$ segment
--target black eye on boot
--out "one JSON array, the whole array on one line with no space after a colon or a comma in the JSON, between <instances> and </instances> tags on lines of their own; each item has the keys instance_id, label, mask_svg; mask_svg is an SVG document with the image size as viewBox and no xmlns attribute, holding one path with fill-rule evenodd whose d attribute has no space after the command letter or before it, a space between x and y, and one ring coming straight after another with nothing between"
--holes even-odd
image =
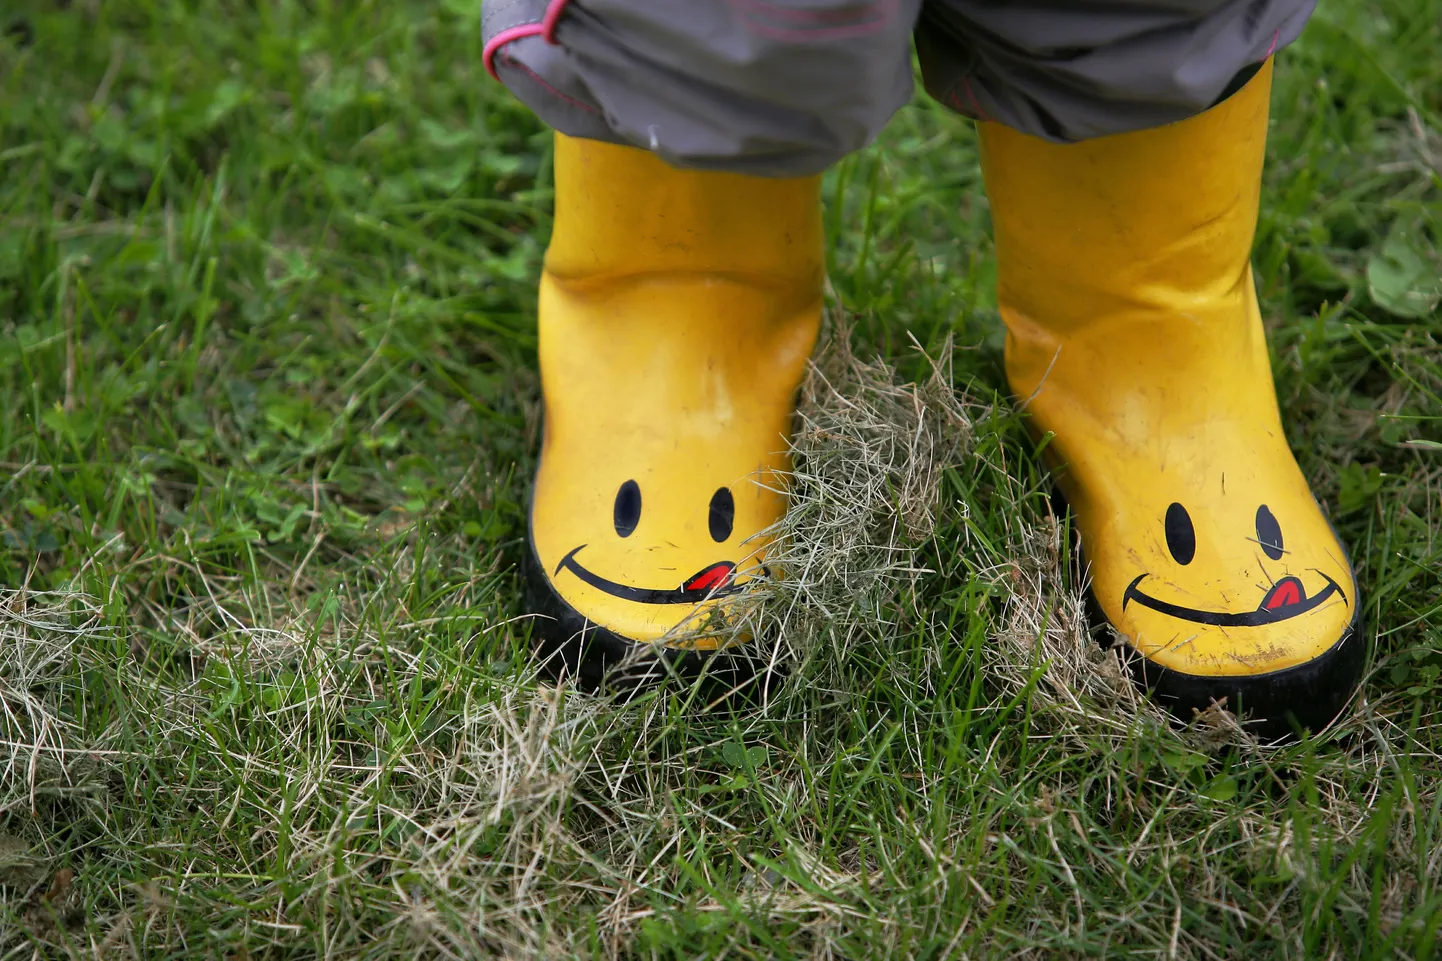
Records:
<instances>
[{"instance_id":1,"label":"black eye on boot","mask_svg":"<svg viewBox=\"0 0 1442 961\"><path fill-rule=\"evenodd\" d=\"M1258 509L1255 522L1258 542L1267 556L1273 560L1280 560L1284 553L1284 547L1283 536L1279 522L1266 505L1262 505Z\"/></svg>"},{"instance_id":2,"label":"black eye on boot","mask_svg":"<svg viewBox=\"0 0 1442 961\"><path fill-rule=\"evenodd\" d=\"M613 524L618 535L623 538L628 537L634 532L639 522L642 507L641 494L638 484L633 480L626 480L619 489L615 501L613 512Z\"/></svg>"},{"instance_id":3,"label":"black eye on boot","mask_svg":"<svg viewBox=\"0 0 1442 961\"><path fill-rule=\"evenodd\" d=\"M1195 531L1191 518L1183 505L1174 502L1167 509L1164 521L1164 528L1168 549L1178 564L1185 566L1194 559L1196 547Z\"/></svg>"},{"instance_id":4,"label":"black eye on boot","mask_svg":"<svg viewBox=\"0 0 1442 961\"><path fill-rule=\"evenodd\" d=\"M718 543L726 541L731 535L734 523L735 507L734 498L729 488L723 487L718 489L712 497L709 506L708 524L711 538Z\"/></svg>"}]
</instances>

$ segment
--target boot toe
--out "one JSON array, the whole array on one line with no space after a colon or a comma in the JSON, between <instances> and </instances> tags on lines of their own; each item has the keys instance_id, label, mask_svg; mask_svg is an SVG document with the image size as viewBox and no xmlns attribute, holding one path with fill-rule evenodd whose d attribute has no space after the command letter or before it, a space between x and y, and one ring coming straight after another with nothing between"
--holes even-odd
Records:
<instances>
[{"instance_id":1,"label":"boot toe","mask_svg":"<svg viewBox=\"0 0 1442 961\"><path fill-rule=\"evenodd\" d=\"M1152 521L1157 536L1148 538L1139 526L1127 542L1154 546L1104 552L1092 584L1101 608L1136 654L1132 670L1142 684L1184 721L1218 701L1242 718L1246 729L1269 741L1303 729L1320 730L1342 710L1360 678L1366 646L1358 631L1359 601L1355 577L1343 546L1308 492L1296 481L1289 497L1274 486L1270 503L1254 510L1218 496L1182 524L1183 509L1175 502Z\"/></svg>"},{"instance_id":2,"label":"boot toe","mask_svg":"<svg viewBox=\"0 0 1442 961\"><path fill-rule=\"evenodd\" d=\"M778 667L764 660L751 643L720 650L685 649L628 637L586 617L568 602L545 570L528 536L524 568L525 584L524 607L532 616L532 630L537 660L543 675L555 681L568 680L587 693L613 692L630 697L668 676L690 682L701 677L704 697L711 699L738 694L745 698L764 697L783 677Z\"/></svg>"}]
</instances>

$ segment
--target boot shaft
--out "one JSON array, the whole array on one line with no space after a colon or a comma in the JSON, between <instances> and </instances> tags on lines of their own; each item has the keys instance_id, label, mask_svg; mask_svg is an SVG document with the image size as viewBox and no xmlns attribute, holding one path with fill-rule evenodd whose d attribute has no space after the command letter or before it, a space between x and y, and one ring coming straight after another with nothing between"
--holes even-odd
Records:
<instances>
[{"instance_id":1,"label":"boot shaft","mask_svg":"<svg viewBox=\"0 0 1442 961\"><path fill-rule=\"evenodd\" d=\"M556 217L553 238L546 256L546 272L565 283L643 274L697 273L817 289L824 270L819 176L778 179L673 168L647 152L631 148L555 134Z\"/></svg>"},{"instance_id":2,"label":"boot shaft","mask_svg":"<svg viewBox=\"0 0 1442 961\"><path fill-rule=\"evenodd\" d=\"M1240 91L1205 113L1166 127L1069 144L1053 144L992 124L982 124L981 156L992 206L999 267L998 300L1023 317L1044 317L1051 330L1070 328L1140 307L1179 310L1231 300L1250 280L1247 270L1258 210L1272 71L1270 60Z\"/></svg>"},{"instance_id":3,"label":"boot shaft","mask_svg":"<svg viewBox=\"0 0 1442 961\"><path fill-rule=\"evenodd\" d=\"M1239 92L1202 115L1166 127L1067 145L1052 144L986 123L981 127L982 155L997 244L999 309L1008 330L1005 361L1012 390L1043 420L1075 421L1078 429L1059 433L1054 453L1075 470L1107 472L1097 447L1076 441L1104 430L1129 449L1153 451L1160 458L1167 437L1178 431L1203 433L1232 415L1260 417L1280 436L1280 424L1249 260L1259 203L1271 77L1269 63Z\"/></svg>"}]
</instances>

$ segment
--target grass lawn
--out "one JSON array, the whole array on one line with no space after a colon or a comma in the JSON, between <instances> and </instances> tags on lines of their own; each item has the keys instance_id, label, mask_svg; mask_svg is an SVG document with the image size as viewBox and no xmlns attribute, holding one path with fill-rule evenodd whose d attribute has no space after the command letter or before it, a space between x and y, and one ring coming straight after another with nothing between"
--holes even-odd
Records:
<instances>
[{"instance_id":1,"label":"grass lawn","mask_svg":"<svg viewBox=\"0 0 1442 961\"><path fill-rule=\"evenodd\" d=\"M768 709L699 715L675 689L618 707L536 682L518 601L525 504L538 433L534 284L551 225L550 135L482 71L477 0L18 0L0 16L0 958L526 956L859 958L865 956L1428 957L1442 927L1442 234L1442 0L1330 0L1278 65L1270 155L1255 261L1289 439L1358 564L1370 674L1349 718L1315 740L1267 751L1221 729L1172 730L1118 689L1077 620L1076 591L1033 444L1004 396L988 216L971 125L918 98L877 144L827 174L833 305L862 361L884 358L906 382L931 370L911 340L944 362L963 405L966 453L942 466L932 537L913 547L920 573L874 582L812 625L807 658Z\"/></svg>"}]
</instances>

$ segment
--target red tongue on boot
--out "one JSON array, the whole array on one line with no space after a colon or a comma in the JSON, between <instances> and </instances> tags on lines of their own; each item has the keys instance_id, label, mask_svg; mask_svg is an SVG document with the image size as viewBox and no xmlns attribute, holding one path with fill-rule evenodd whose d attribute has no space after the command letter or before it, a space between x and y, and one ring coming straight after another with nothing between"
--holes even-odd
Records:
<instances>
[{"instance_id":1,"label":"red tongue on boot","mask_svg":"<svg viewBox=\"0 0 1442 961\"><path fill-rule=\"evenodd\" d=\"M729 581L735 569L735 564L731 562L720 562L700 571L683 583L683 590L690 591L708 591L724 585Z\"/></svg>"},{"instance_id":2,"label":"red tongue on boot","mask_svg":"<svg viewBox=\"0 0 1442 961\"><path fill-rule=\"evenodd\" d=\"M1306 599L1306 594L1303 586L1299 579L1293 576L1288 576L1275 583L1262 600L1260 609L1275 610L1301 602Z\"/></svg>"}]
</instances>

